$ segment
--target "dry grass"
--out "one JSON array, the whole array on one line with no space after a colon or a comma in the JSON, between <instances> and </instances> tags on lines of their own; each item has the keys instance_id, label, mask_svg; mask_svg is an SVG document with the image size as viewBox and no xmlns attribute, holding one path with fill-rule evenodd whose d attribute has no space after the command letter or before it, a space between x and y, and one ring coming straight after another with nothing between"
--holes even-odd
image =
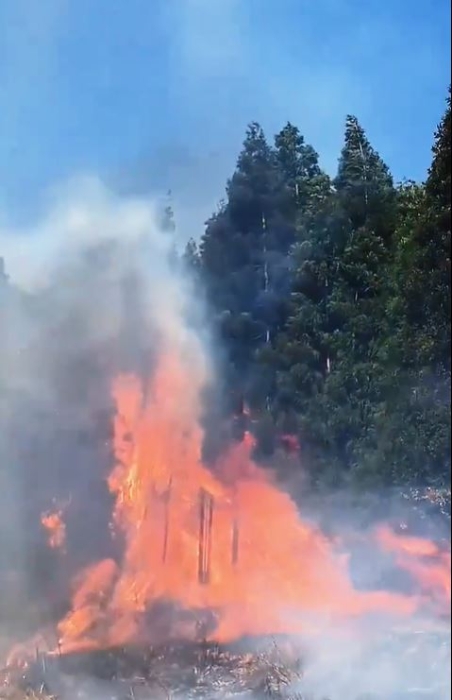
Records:
<instances>
[{"instance_id":1,"label":"dry grass","mask_svg":"<svg viewBox=\"0 0 452 700\"><path fill-rule=\"evenodd\" d=\"M81 670L96 683L103 683L102 679L114 679L117 692L122 686L122 692L132 700L136 697L163 700L185 697L208 698L232 698L241 696L278 699L291 697L288 693L290 685L301 676L300 663L292 656L291 660L275 646L260 653L238 653L213 645L184 645L180 647L167 647L154 650L118 649L84 655L75 655L71 658L61 657L46 664L47 670L42 676L39 665L32 665L26 673L26 678L34 678L34 691L25 692L18 687L28 685L23 674L9 671L4 674L3 690L0 677L0 700L58 700L47 693L36 691L36 678L44 678L55 693L56 689L50 681L54 671L72 676ZM99 694L107 696L105 687Z\"/></svg>"},{"instance_id":2,"label":"dry grass","mask_svg":"<svg viewBox=\"0 0 452 700\"><path fill-rule=\"evenodd\" d=\"M122 648L49 659L44 663L33 663L26 675L34 690L25 691L19 689L26 687L23 673L5 673L0 679L0 700L60 700L67 695L62 685L53 684L52 677L72 677L76 683L71 686L70 697L75 697L75 687L87 697L111 698L112 694L133 700L174 700L182 698L203 700L244 698L266 700L314 700L311 696L294 692L294 686L300 686L310 673L308 668L305 676L296 649L284 646L282 639L261 651L250 652L213 645L182 644L155 648ZM425 683L430 689L416 687L415 677L407 677L407 688L403 688L403 696L415 700L427 700L447 697L447 679L444 671L450 664L450 631L441 635L439 631L421 633L410 630L396 630L381 639L381 648L370 649L364 660L370 665L384 654L383 662L392 657L402 663L403 657L419 659L419 668L432 668L430 682ZM359 695L352 700L382 700L382 695ZM57 697L43 691L39 692L39 685L43 678ZM394 697L401 697L398 690L394 689ZM91 684L87 690L86 677Z\"/></svg>"}]
</instances>

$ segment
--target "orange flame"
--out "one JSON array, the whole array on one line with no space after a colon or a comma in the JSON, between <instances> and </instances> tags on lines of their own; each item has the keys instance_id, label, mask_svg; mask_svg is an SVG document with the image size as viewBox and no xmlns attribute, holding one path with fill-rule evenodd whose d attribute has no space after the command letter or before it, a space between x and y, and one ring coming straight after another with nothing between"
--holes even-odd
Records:
<instances>
[{"instance_id":1,"label":"orange flame","mask_svg":"<svg viewBox=\"0 0 452 700\"><path fill-rule=\"evenodd\" d=\"M438 603L445 614L449 614L451 605L451 552L442 549L433 542L422 538L399 534L395 533L386 526L382 525L376 531L377 540L381 547L395 555L398 566L411 574L424 594L434 598Z\"/></svg>"},{"instance_id":2,"label":"orange flame","mask_svg":"<svg viewBox=\"0 0 452 700\"><path fill-rule=\"evenodd\" d=\"M116 531L124 538L124 555L118 564L108 559L83 572L76 582L71 611L59 626L62 649L121 644L162 632L152 611L164 604L170 604L174 613L166 615L165 635L198 635L200 621L208 619L203 635L223 642L246 635L304 632L314 621L377 612L410 616L422 602L421 598L384 592L361 592L354 589L347 570L347 562L320 531L301 519L293 500L276 486L271 473L258 467L252 460L253 440L249 433L229 450L212 470L202 463L203 434L193 408L197 400L190 377L174 356L167 356L160 364L149 387L143 387L137 376L120 376L115 383L113 392L117 407L114 444L117 463L109 479L109 487L116 499L113 522ZM442 575L429 568L430 581L422 567L415 569L424 588L443 586ZM436 554L429 542L423 542L424 554ZM385 544L392 543L386 531Z\"/></svg>"},{"instance_id":3,"label":"orange flame","mask_svg":"<svg viewBox=\"0 0 452 700\"><path fill-rule=\"evenodd\" d=\"M49 546L53 549L59 549L63 550L66 542L66 527L63 519L63 515L62 511L57 511L55 512L47 512L42 515L41 520L42 525L47 532Z\"/></svg>"}]
</instances>

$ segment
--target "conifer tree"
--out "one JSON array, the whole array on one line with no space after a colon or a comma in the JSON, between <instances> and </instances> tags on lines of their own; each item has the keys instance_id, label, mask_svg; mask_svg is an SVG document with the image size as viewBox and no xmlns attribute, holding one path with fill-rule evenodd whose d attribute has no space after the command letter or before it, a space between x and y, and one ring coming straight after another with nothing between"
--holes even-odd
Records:
<instances>
[{"instance_id":1,"label":"conifer tree","mask_svg":"<svg viewBox=\"0 0 452 700\"><path fill-rule=\"evenodd\" d=\"M368 471L391 483L437 484L450 482L450 350L450 176L451 166L450 143L450 90L446 112L435 135L432 164L425 185L406 183L398 192L398 217L392 273L393 289L388 309L389 333L380 343L379 365L384 374L379 410L375 416L374 432L375 440L362 444L361 461Z\"/></svg>"},{"instance_id":2,"label":"conifer tree","mask_svg":"<svg viewBox=\"0 0 452 700\"><path fill-rule=\"evenodd\" d=\"M192 245L185 255L198 265L200 276L206 284L219 335L226 350L226 385L250 405L261 449L269 451L275 443L275 429L298 433L303 450L303 463L317 484L342 484L344 480L372 484L444 479L450 463L446 449L450 435L449 405L450 371L450 92L447 111L436 133L432 164L425 184L408 183L395 189L389 170L371 144L356 117L348 116L337 175L333 182L321 171L315 150L307 144L297 127L289 123L276 135L274 147L269 145L259 124L250 124L234 173L227 185L226 198L208 224L197 253Z\"/></svg>"}]
</instances>

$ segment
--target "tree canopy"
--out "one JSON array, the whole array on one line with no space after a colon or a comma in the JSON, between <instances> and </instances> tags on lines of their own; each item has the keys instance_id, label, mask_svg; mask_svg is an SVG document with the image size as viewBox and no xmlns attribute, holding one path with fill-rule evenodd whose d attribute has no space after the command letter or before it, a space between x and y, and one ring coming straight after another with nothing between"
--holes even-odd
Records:
<instances>
[{"instance_id":1,"label":"tree canopy","mask_svg":"<svg viewBox=\"0 0 452 700\"><path fill-rule=\"evenodd\" d=\"M450 481L450 89L446 109L434 138L432 163L425 182L395 184L387 166L371 144L356 116L346 117L344 140L336 175L332 180L320 167L317 153L294 124L287 124L269 143L260 124L250 124L221 208L208 221L198 249L190 243L187 252L205 286L220 336L228 351L225 371L241 405L248 404L257 435L265 435L266 448L274 443L267 437L289 430L300 438L302 467L310 472L312 484L355 484L442 483Z\"/></svg>"},{"instance_id":2,"label":"tree canopy","mask_svg":"<svg viewBox=\"0 0 452 700\"><path fill-rule=\"evenodd\" d=\"M211 324L222 353L223 414L232 415L246 407L262 458L271 454L279 438L289 433L297 437L300 448L299 466L313 487L350 485L450 484L450 364L451 94L449 89L445 112L433 137L432 161L424 182L394 183L388 167L373 146L356 116L346 116L343 145L334 178L322 170L317 152L295 124L288 123L270 140L256 121L248 126L236 165L226 185L224 199L209 219L199 240L189 240L183 255L183 265L192 272L208 304ZM14 285L0 256L0 351L8 342L8 307L15 302ZM169 192L161 213L161 227L174 241L178 235ZM5 415L5 378L0 370L0 407Z\"/></svg>"}]
</instances>

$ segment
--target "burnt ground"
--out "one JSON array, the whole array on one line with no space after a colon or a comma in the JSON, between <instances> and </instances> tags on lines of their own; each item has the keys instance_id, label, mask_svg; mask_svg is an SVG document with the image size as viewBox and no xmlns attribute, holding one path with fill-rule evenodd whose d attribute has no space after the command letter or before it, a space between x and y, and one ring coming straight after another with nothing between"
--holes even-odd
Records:
<instances>
[{"instance_id":1,"label":"burnt ground","mask_svg":"<svg viewBox=\"0 0 452 700\"><path fill-rule=\"evenodd\" d=\"M339 669L333 665L322 672L319 678L312 677L308 664L305 670L301 650L296 651L290 640L284 638L267 640L246 640L230 646L181 642L154 648L138 647L118 648L59 656L39 655L24 671L12 671L4 675L3 691L0 685L0 698L15 700L34 698L38 700L164 700L325 700L448 700L450 696L450 634L420 634L414 631L409 634L394 633L379 640L379 646L368 650L366 656L360 656L355 668ZM369 685L380 683L380 673L397 671L393 689L387 681L383 694L373 687L363 688L363 675L369 675ZM356 695L350 688L356 673ZM375 665L375 675L367 672ZM364 674L362 664L367 667Z\"/></svg>"}]
</instances>

